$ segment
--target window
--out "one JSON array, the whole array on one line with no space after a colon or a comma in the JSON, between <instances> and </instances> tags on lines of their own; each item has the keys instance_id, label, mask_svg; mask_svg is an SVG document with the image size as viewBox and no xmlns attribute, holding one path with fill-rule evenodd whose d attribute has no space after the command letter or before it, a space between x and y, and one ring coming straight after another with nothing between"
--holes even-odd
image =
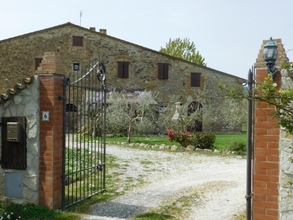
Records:
<instances>
[{"instance_id":1,"label":"window","mask_svg":"<svg viewBox=\"0 0 293 220\"><path fill-rule=\"evenodd\" d=\"M35 70L37 70L40 65L42 61L42 58L35 58Z\"/></svg>"},{"instance_id":2,"label":"window","mask_svg":"<svg viewBox=\"0 0 293 220\"><path fill-rule=\"evenodd\" d=\"M73 46L83 46L83 37L79 36L73 36L73 40L72 43L73 41Z\"/></svg>"},{"instance_id":3,"label":"window","mask_svg":"<svg viewBox=\"0 0 293 220\"><path fill-rule=\"evenodd\" d=\"M200 75L202 74L198 73L191 73L191 87L200 87Z\"/></svg>"},{"instance_id":4,"label":"window","mask_svg":"<svg viewBox=\"0 0 293 220\"><path fill-rule=\"evenodd\" d=\"M167 63L158 63L158 79L168 79L168 68L169 64Z\"/></svg>"},{"instance_id":5,"label":"window","mask_svg":"<svg viewBox=\"0 0 293 220\"><path fill-rule=\"evenodd\" d=\"M73 70L75 71L79 71L80 67L80 64L78 63L73 63Z\"/></svg>"},{"instance_id":6,"label":"window","mask_svg":"<svg viewBox=\"0 0 293 220\"><path fill-rule=\"evenodd\" d=\"M129 62L118 62L118 78L128 78L129 76Z\"/></svg>"}]
</instances>

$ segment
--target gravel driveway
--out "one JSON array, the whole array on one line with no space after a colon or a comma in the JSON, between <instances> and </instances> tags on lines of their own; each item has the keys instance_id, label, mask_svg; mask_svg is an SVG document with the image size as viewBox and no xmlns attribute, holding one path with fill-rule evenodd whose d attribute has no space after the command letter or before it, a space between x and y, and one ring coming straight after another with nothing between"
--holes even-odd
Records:
<instances>
[{"instance_id":1,"label":"gravel driveway","mask_svg":"<svg viewBox=\"0 0 293 220\"><path fill-rule=\"evenodd\" d=\"M123 173L122 181L131 179L135 185L137 181L143 179L144 183L143 185L127 192L125 194L110 201L93 205L91 214L83 218L83 220L95 219L99 220L114 219L129 219L149 210L154 210L172 204L183 196L189 199L189 206L184 208L184 216L179 219L194 220L228 220L245 209L246 169L246 160L238 156L209 156L192 152L175 152L144 150L115 146L107 146L107 153L118 157L121 165L118 171ZM123 190L123 183L120 189Z\"/></svg>"}]
</instances>

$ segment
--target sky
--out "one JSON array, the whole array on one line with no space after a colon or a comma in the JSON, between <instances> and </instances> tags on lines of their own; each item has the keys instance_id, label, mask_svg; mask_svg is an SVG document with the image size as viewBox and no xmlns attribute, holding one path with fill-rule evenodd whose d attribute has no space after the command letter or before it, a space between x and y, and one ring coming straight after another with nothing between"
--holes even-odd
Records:
<instances>
[{"instance_id":1,"label":"sky","mask_svg":"<svg viewBox=\"0 0 293 220\"><path fill-rule=\"evenodd\" d=\"M277 1L269 0L168 0L87 0L80 1L72 0L51 0L47 1L27 0L0 0L0 40L1 40L48 28L69 22L86 28L93 27L97 29L107 29L107 34L114 37L145 47L158 51L161 47L165 47L169 39L186 38L195 43L197 50L204 57L208 67L246 79L248 72L255 62L262 44L263 40L281 38L289 60L293 59L293 38L293 0L281 0Z\"/></svg>"}]
</instances>

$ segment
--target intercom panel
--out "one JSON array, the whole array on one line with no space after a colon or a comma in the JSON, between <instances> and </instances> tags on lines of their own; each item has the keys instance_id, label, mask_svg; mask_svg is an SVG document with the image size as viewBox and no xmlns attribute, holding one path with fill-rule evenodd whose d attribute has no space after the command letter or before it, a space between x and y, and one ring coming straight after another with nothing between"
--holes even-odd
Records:
<instances>
[{"instance_id":1,"label":"intercom panel","mask_svg":"<svg viewBox=\"0 0 293 220\"><path fill-rule=\"evenodd\" d=\"M23 134L23 130L20 123L18 122L7 122L7 141L10 142L20 142L22 140L21 137L21 136L25 134Z\"/></svg>"}]
</instances>

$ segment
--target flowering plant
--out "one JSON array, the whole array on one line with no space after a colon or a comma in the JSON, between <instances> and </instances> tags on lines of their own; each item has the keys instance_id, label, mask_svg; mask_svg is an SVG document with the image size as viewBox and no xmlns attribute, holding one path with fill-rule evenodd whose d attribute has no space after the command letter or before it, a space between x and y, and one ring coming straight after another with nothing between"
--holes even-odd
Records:
<instances>
[{"instance_id":1,"label":"flowering plant","mask_svg":"<svg viewBox=\"0 0 293 220\"><path fill-rule=\"evenodd\" d=\"M191 134L190 132L180 133L175 133L172 128L172 126L171 128L169 125L168 130L167 136L170 141L174 141L180 143L183 147L187 147L191 142L192 136L191 138Z\"/></svg>"},{"instance_id":2,"label":"flowering plant","mask_svg":"<svg viewBox=\"0 0 293 220\"><path fill-rule=\"evenodd\" d=\"M170 141L174 141L179 143L184 147L188 147L186 146L191 145L197 148L206 149L212 149L213 147L213 145L216 139L216 135L212 132L193 132L177 133L173 131L172 127L169 126L167 136Z\"/></svg>"},{"instance_id":3,"label":"flowering plant","mask_svg":"<svg viewBox=\"0 0 293 220\"><path fill-rule=\"evenodd\" d=\"M7 213L5 212L1 217L0 215L0 220L21 220L21 217L16 215L12 212L11 213Z\"/></svg>"}]
</instances>

